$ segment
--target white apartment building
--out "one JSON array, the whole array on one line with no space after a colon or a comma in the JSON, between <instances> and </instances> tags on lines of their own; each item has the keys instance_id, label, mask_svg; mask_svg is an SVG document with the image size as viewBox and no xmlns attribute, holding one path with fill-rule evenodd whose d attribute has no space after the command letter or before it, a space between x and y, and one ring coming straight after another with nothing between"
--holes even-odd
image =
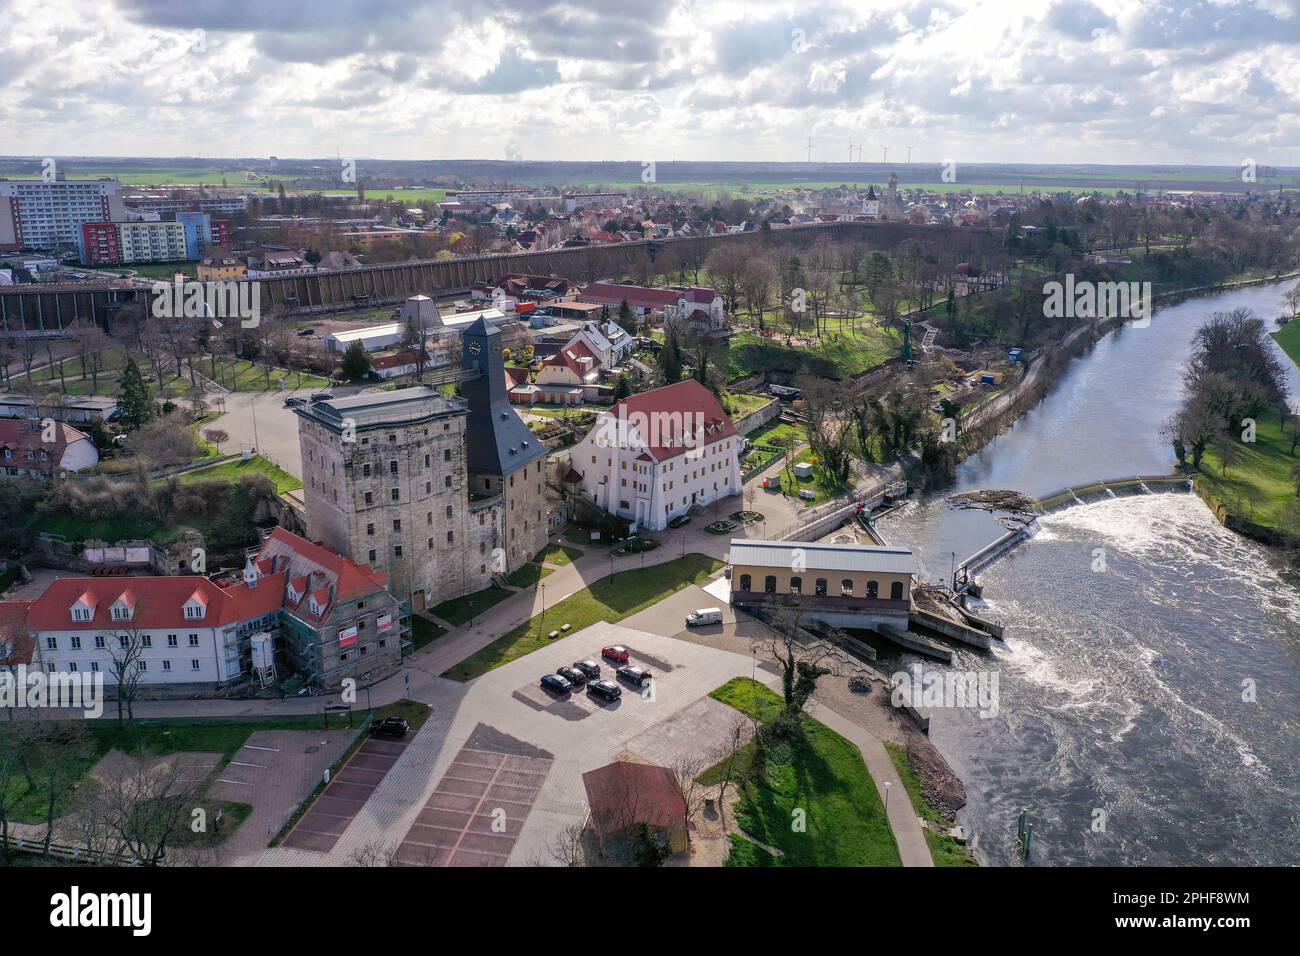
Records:
<instances>
[{"instance_id":1,"label":"white apartment building","mask_svg":"<svg viewBox=\"0 0 1300 956\"><path fill-rule=\"evenodd\" d=\"M741 493L738 432L714 395L698 381L688 380L626 398L601 415L588 435L572 449L571 464L580 494L604 510L651 530L662 530L672 518L725 497Z\"/></svg>"},{"instance_id":2,"label":"white apartment building","mask_svg":"<svg viewBox=\"0 0 1300 956\"><path fill-rule=\"evenodd\" d=\"M0 251L17 251L24 248L49 249L76 247L80 240L82 224L126 219L121 195L121 184L113 180L70 181L0 181Z\"/></svg>"},{"instance_id":3,"label":"white apartment building","mask_svg":"<svg viewBox=\"0 0 1300 956\"><path fill-rule=\"evenodd\" d=\"M176 261L188 259L185 224L181 222L169 221L138 221L117 223L120 235L122 261L128 263L137 262Z\"/></svg>"}]
</instances>

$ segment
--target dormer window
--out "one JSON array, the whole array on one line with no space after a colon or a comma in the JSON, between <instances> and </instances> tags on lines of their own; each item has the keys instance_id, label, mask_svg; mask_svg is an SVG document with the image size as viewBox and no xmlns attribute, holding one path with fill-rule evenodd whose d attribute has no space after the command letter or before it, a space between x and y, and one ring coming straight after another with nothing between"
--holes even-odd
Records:
<instances>
[{"instance_id":1,"label":"dormer window","mask_svg":"<svg viewBox=\"0 0 1300 956\"><path fill-rule=\"evenodd\" d=\"M73 620L80 622L88 622L92 620L94 610L79 603L72 607L71 611Z\"/></svg>"},{"instance_id":2,"label":"dormer window","mask_svg":"<svg viewBox=\"0 0 1300 956\"><path fill-rule=\"evenodd\" d=\"M111 611L111 618L115 621L129 621L132 617L132 608L124 604L119 601L112 606Z\"/></svg>"},{"instance_id":3,"label":"dormer window","mask_svg":"<svg viewBox=\"0 0 1300 956\"><path fill-rule=\"evenodd\" d=\"M184 607L184 618L194 620L202 619L205 613L205 609L203 605L199 603L187 603Z\"/></svg>"}]
</instances>

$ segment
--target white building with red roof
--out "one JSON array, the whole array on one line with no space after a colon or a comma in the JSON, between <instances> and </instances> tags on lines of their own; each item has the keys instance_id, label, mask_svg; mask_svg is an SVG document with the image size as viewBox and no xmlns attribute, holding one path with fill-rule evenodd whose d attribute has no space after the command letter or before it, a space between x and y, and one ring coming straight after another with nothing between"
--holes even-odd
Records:
<instances>
[{"instance_id":1,"label":"white building with red roof","mask_svg":"<svg viewBox=\"0 0 1300 956\"><path fill-rule=\"evenodd\" d=\"M66 423L41 418L21 419L0 418L0 473L11 477L22 476L45 478L54 477L60 470L75 472L94 466L99 460L99 454L90 436Z\"/></svg>"},{"instance_id":2,"label":"white building with red roof","mask_svg":"<svg viewBox=\"0 0 1300 956\"><path fill-rule=\"evenodd\" d=\"M31 656L25 661L51 673L103 672L107 683L115 683L114 660L123 661L125 647L131 647L142 685L202 684L220 686L234 684L251 674L251 637L259 632L272 635L281 676L295 673L319 687L337 686L345 677L383 670L400 663L401 603L387 591L387 576L277 527L235 580L220 580L199 576L134 576L57 579L33 601L0 603L0 642L22 639Z\"/></svg>"},{"instance_id":3,"label":"white building with red roof","mask_svg":"<svg viewBox=\"0 0 1300 956\"><path fill-rule=\"evenodd\" d=\"M651 530L663 529L671 519L692 509L741 492L738 433L716 397L698 381L688 380L628 397L598 416L595 426L571 451L571 466L579 476L577 492L604 510Z\"/></svg>"}]
</instances>

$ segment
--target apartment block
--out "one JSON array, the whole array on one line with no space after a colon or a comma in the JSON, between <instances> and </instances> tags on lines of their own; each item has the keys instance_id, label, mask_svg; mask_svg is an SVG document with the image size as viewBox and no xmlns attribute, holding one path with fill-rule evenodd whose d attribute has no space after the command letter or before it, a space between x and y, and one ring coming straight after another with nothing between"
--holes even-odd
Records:
<instances>
[{"instance_id":1,"label":"apartment block","mask_svg":"<svg viewBox=\"0 0 1300 956\"><path fill-rule=\"evenodd\" d=\"M121 196L121 184L113 180L57 181L0 181L0 251L17 251L24 248L48 250L69 249L78 246L81 240L81 226L86 223L122 220L126 215Z\"/></svg>"}]
</instances>

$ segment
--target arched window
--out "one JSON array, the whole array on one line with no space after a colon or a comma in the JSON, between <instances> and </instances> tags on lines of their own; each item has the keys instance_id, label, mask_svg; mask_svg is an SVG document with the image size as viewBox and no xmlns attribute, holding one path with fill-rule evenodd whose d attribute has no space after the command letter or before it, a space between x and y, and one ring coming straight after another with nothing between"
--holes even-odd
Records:
<instances>
[{"instance_id":1,"label":"arched window","mask_svg":"<svg viewBox=\"0 0 1300 956\"><path fill-rule=\"evenodd\" d=\"M769 575L765 577L765 583L764 588L766 593L776 593L776 584L777 578L773 575Z\"/></svg>"},{"instance_id":2,"label":"arched window","mask_svg":"<svg viewBox=\"0 0 1300 956\"><path fill-rule=\"evenodd\" d=\"M750 591L752 587L752 580L751 575L745 574L740 576L740 590L746 592Z\"/></svg>"},{"instance_id":3,"label":"arched window","mask_svg":"<svg viewBox=\"0 0 1300 956\"><path fill-rule=\"evenodd\" d=\"M790 581L790 594L801 594L802 586L802 579L798 576L793 576Z\"/></svg>"},{"instance_id":4,"label":"arched window","mask_svg":"<svg viewBox=\"0 0 1300 956\"><path fill-rule=\"evenodd\" d=\"M843 579L841 583L841 596L853 596L853 583L852 579Z\"/></svg>"},{"instance_id":5,"label":"arched window","mask_svg":"<svg viewBox=\"0 0 1300 956\"><path fill-rule=\"evenodd\" d=\"M866 596L869 598L874 599L878 597L878 581L872 580L867 583L866 590Z\"/></svg>"},{"instance_id":6,"label":"arched window","mask_svg":"<svg viewBox=\"0 0 1300 956\"><path fill-rule=\"evenodd\" d=\"M904 597L904 587L902 582L893 582L891 585L890 596L891 600L902 600Z\"/></svg>"},{"instance_id":7,"label":"arched window","mask_svg":"<svg viewBox=\"0 0 1300 956\"><path fill-rule=\"evenodd\" d=\"M825 596L828 592L828 581L824 578L818 578L815 582L815 594L818 596Z\"/></svg>"}]
</instances>

